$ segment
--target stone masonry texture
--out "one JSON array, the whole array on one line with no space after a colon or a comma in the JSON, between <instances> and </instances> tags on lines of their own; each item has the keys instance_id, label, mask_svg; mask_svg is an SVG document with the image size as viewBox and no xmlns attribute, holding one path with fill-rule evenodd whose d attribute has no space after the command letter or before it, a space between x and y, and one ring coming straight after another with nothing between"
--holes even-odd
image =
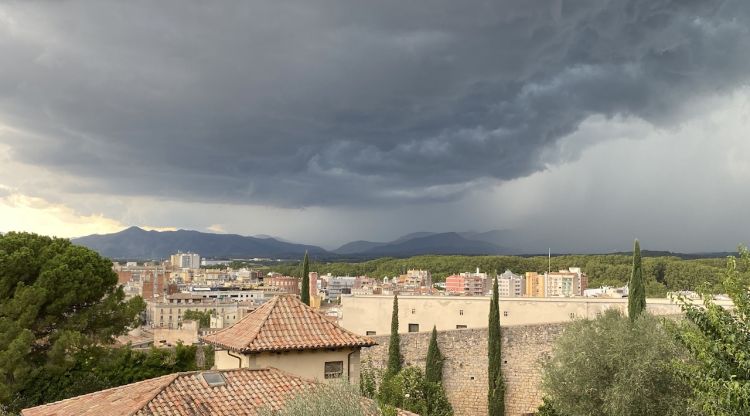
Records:
<instances>
[{"instance_id":1,"label":"stone masonry texture","mask_svg":"<svg viewBox=\"0 0 750 416\"><path fill-rule=\"evenodd\" d=\"M542 402L541 381L541 363L550 356L555 341L562 333L567 324L563 323L511 326L502 328L502 347L503 369L506 391L506 416L523 416L533 414ZM443 382L448 398L454 409L456 416L487 416L487 371L488 361L487 352L488 332L486 328L480 329L463 329L438 332L438 343L445 358L443 378ZM431 332L401 334L401 350L404 366L418 366L424 369L426 356ZM362 349L362 359L371 361L373 368L385 369L387 361L388 336L374 336L379 345Z\"/></svg>"}]
</instances>

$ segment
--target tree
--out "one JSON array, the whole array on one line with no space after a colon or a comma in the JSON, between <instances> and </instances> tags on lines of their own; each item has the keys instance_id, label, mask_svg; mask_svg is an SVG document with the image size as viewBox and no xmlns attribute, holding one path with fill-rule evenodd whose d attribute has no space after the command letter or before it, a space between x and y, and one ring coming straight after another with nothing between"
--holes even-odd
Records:
<instances>
[{"instance_id":1,"label":"tree","mask_svg":"<svg viewBox=\"0 0 750 416\"><path fill-rule=\"evenodd\" d=\"M493 416L500 416L504 415L505 408L504 403L504 384L501 365L502 365L501 334L499 308L498 282L496 276L493 280L493 285L488 326L488 411L488 415Z\"/></svg>"},{"instance_id":2,"label":"tree","mask_svg":"<svg viewBox=\"0 0 750 416\"><path fill-rule=\"evenodd\" d=\"M384 380L381 384L381 392L379 399L382 407L389 406L404 409L425 416L453 416L453 410L445 395L441 385L437 383L428 382L423 371L416 367L406 367L394 376Z\"/></svg>"},{"instance_id":3,"label":"tree","mask_svg":"<svg viewBox=\"0 0 750 416\"><path fill-rule=\"evenodd\" d=\"M200 328L206 328L210 327L211 311L186 310L182 317L183 321L186 320L193 320L198 322Z\"/></svg>"},{"instance_id":4,"label":"tree","mask_svg":"<svg viewBox=\"0 0 750 416\"><path fill-rule=\"evenodd\" d=\"M361 395L371 399L376 397L377 383L376 379L377 377L375 368L373 368L371 360L368 358L363 360L361 364L359 386Z\"/></svg>"},{"instance_id":5,"label":"tree","mask_svg":"<svg viewBox=\"0 0 750 416\"><path fill-rule=\"evenodd\" d=\"M436 328L434 325L427 353L426 362L425 379L429 382L438 383L442 382L442 374L444 358L439 348L437 341L437 333Z\"/></svg>"},{"instance_id":6,"label":"tree","mask_svg":"<svg viewBox=\"0 0 750 416\"><path fill-rule=\"evenodd\" d=\"M691 393L690 385L673 370L673 362L687 360L687 352L667 330L660 319L645 312L632 322L617 310L610 309L595 320L577 320L571 323L555 344L551 359L544 364L542 387L545 396L546 414L557 414L569 416L587 416L591 415L612 416L666 416L691 415L689 404Z\"/></svg>"},{"instance_id":7,"label":"tree","mask_svg":"<svg viewBox=\"0 0 750 416\"><path fill-rule=\"evenodd\" d=\"M706 416L722 416L750 414L750 294L747 289L750 282L750 253L747 248L740 246L739 251L739 259L729 256L723 278L723 287L733 302L735 310L728 310L715 303L710 296L704 295L702 305L693 303L686 299L681 299L683 309L689 323L679 326L676 331L681 343L685 345L695 359L692 363L682 363L679 367L680 372L693 388L696 396L694 401L696 405Z\"/></svg>"},{"instance_id":8,"label":"tree","mask_svg":"<svg viewBox=\"0 0 750 416\"><path fill-rule=\"evenodd\" d=\"M302 279L301 290L301 301L309 306L310 304L310 290L309 267L309 262L308 253L306 250L303 262L302 274L301 279Z\"/></svg>"},{"instance_id":9,"label":"tree","mask_svg":"<svg viewBox=\"0 0 750 416\"><path fill-rule=\"evenodd\" d=\"M441 352L437 340L437 332L434 325L428 349L426 360L425 385L428 407L428 411L427 415L452 414L452 407L448 401L442 383L444 357Z\"/></svg>"},{"instance_id":10,"label":"tree","mask_svg":"<svg viewBox=\"0 0 750 416\"><path fill-rule=\"evenodd\" d=\"M636 320L639 315L646 309L646 297L641 260L641 255L639 241L636 239L634 243L632 272L628 287L628 314L631 320L632 321Z\"/></svg>"},{"instance_id":11,"label":"tree","mask_svg":"<svg viewBox=\"0 0 750 416\"><path fill-rule=\"evenodd\" d=\"M302 416L315 415L338 416L374 416L382 414L375 402L363 399L358 393L355 387L345 382L335 382L317 385L291 396L279 410L269 409L260 409L259 416Z\"/></svg>"},{"instance_id":12,"label":"tree","mask_svg":"<svg viewBox=\"0 0 750 416\"><path fill-rule=\"evenodd\" d=\"M400 336L398 332L399 328L398 311L398 299L397 294L394 294L391 328L388 353L388 363L386 373L386 377L395 375L401 371L400 340Z\"/></svg>"},{"instance_id":13,"label":"tree","mask_svg":"<svg viewBox=\"0 0 750 416\"><path fill-rule=\"evenodd\" d=\"M91 250L72 244L69 240L39 236L35 234L11 232L0 237L0 403L8 403L12 398L24 394L25 389L35 389L31 382L47 372L56 373L70 366L76 354L93 346L112 343L115 336L125 333L128 327L138 325L138 316L146 307L140 296L127 301L122 288L117 285L117 277L112 268L112 263Z\"/></svg>"}]
</instances>

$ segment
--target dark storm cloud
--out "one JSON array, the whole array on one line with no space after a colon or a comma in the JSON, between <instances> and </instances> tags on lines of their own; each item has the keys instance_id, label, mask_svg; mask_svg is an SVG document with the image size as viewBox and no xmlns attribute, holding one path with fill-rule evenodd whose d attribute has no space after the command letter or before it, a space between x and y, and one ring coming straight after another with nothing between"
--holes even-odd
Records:
<instances>
[{"instance_id":1,"label":"dark storm cloud","mask_svg":"<svg viewBox=\"0 0 750 416\"><path fill-rule=\"evenodd\" d=\"M80 178L74 191L140 194L185 199L292 206L387 203L454 199L483 184L525 176L572 155L554 155L556 143L591 115L636 116L660 126L671 126L690 116L688 104L707 95L727 93L747 81L750 68L750 6L743 0L602 0L409 1L308 0L252 2L116 2L90 1L15 3L0 5L0 123L24 132L25 136L4 136L16 159Z\"/></svg>"}]
</instances>

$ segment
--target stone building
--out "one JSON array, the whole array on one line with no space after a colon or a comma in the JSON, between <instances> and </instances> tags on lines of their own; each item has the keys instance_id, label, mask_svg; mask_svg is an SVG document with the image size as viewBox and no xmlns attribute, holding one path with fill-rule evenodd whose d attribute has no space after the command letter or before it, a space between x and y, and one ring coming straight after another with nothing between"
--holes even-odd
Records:
<instances>
[{"instance_id":1,"label":"stone building","mask_svg":"<svg viewBox=\"0 0 750 416\"><path fill-rule=\"evenodd\" d=\"M343 378L358 384L360 368L360 348L376 345L372 338L357 335L340 327L300 301L299 297L292 295L279 295L230 327L203 337L203 341L216 346L215 363L218 369L275 367L302 377L318 380Z\"/></svg>"}]
</instances>

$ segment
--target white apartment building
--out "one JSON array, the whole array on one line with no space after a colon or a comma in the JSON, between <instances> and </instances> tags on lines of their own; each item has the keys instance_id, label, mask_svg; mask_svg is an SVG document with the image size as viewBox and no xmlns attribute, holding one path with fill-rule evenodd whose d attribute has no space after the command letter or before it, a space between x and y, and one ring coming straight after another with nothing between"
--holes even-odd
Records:
<instances>
[{"instance_id":1,"label":"white apartment building","mask_svg":"<svg viewBox=\"0 0 750 416\"><path fill-rule=\"evenodd\" d=\"M199 254L190 252L186 253L179 252L170 256L170 263L173 268L186 268L195 269L200 268L201 263L201 259Z\"/></svg>"},{"instance_id":2,"label":"white apartment building","mask_svg":"<svg viewBox=\"0 0 750 416\"><path fill-rule=\"evenodd\" d=\"M519 297L524 296L525 286L525 276L517 275L508 270L505 271L505 272L498 276L498 291L500 297Z\"/></svg>"}]
</instances>

